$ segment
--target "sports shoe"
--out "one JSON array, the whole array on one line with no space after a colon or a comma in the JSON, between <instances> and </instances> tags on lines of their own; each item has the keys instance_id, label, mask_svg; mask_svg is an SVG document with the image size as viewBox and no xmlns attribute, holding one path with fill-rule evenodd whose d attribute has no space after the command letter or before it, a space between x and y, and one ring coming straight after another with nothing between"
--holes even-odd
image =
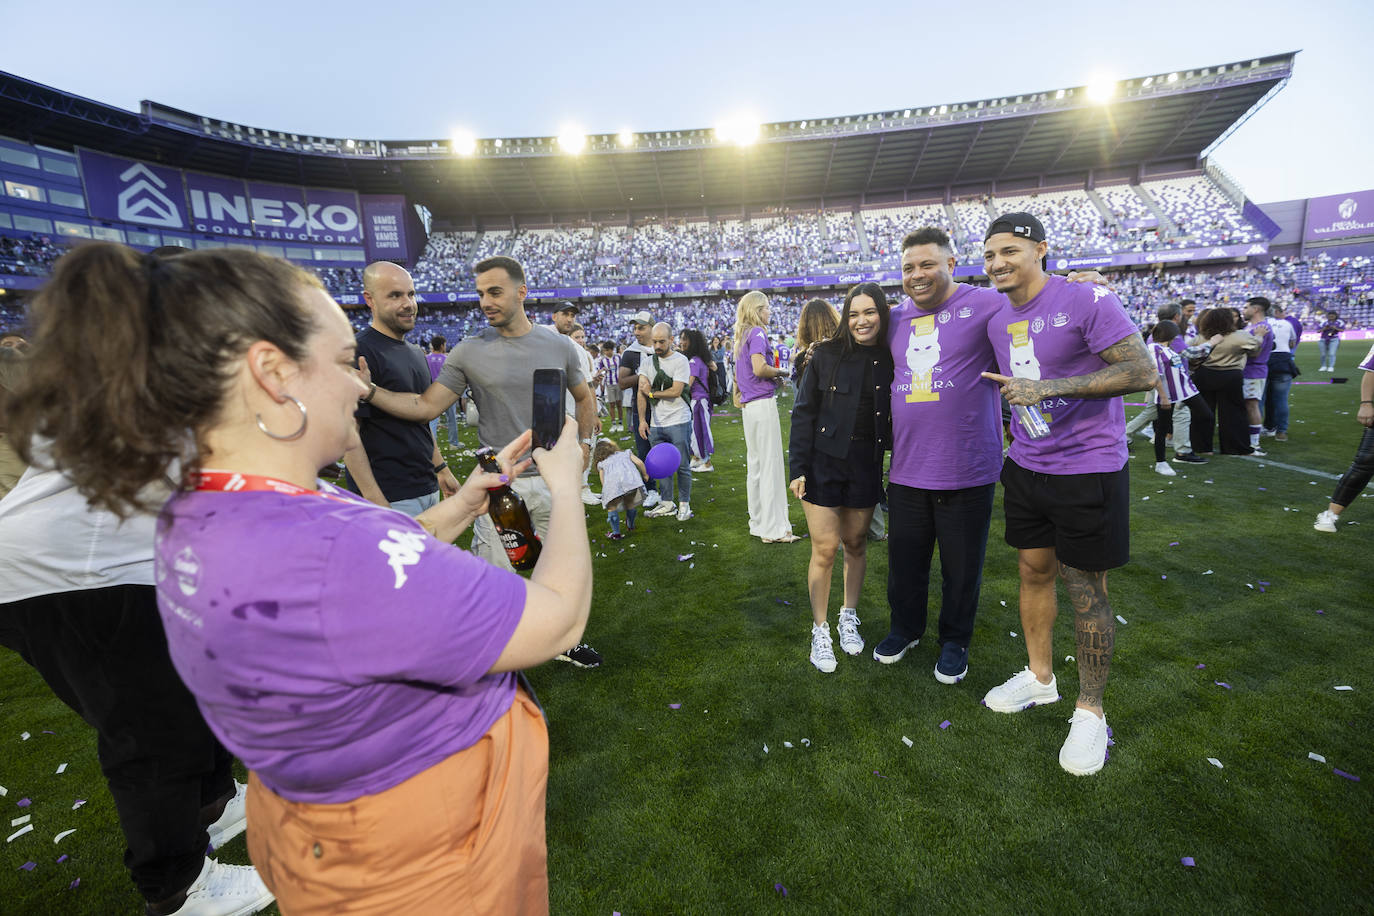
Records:
<instances>
[{"instance_id":1,"label":"sports shoe","mask_svg":"<svg viewBox=\"0 0 1374 916\"><path fill-rule=\"evenodd\" d=\"M1071 728L1059 754L1059 761L1063 769L1072 774L1082 776L1090 775L1102 769L1105 763L1108 737L1105 719L1086 709L1076 708L1070 720Z\"/></svg>"},{"instance_id":2,"label":"sports shoe","mask_svg":"<svg viewBox=\"0 0 1374 916\"><path fill-rule=\"evenodd\" d=\"M678 504L677 513L677 521L687 521L693 518L693 513L688 503L684 502Z\"/></svg>"},{"instance_id":3,"label":"sports shoe","mask_svg":"<svg viewBox=\"0 0 1374 916\"><path fill-rule=\"evenodd\" d=\"M625 535L623 533L612 531L608 531L606 535L607 538L613 540L619 540L623 539Z\"/></svg>"},{"instance_id":4,"label":"sports shoe","mask_svg":"<svg viewBox=\"0 0 1374 916\"><path fill-rule=\"evenodd\" d=\"M815 624L812 629L812 639L809 659L814 666L823 673L832 673L836 667L836 659L828 624Z\"/></svg>"},{"instance_id":5,"label":"sports shoe","mask_svg":"<svg viewBox=\"0 0 1374 916\"><path fill-rule=\"evenodd\" d=\"M890 633L874 649L873 656L876 661L885 664L892 664L902 659L906 652L919 644L919 638L910 640L896 634Z\"/></svg>"},{"instance_id":6,"label":"sports shoe","mask_svg":"<svg viewBox=\"0 0 1374 916\"><path fill-rule=\"evenodd\" d=\"M1288 441L1288 433L1280 431L1275 434L1276 441Z\"/></svg>"},{"instance_id":7,"label":"sports shoe","mask_svg":"<svg viewBox=\"0 0 1374 916\"><path fill-rule=\"evenodd\" d=\"M1155 464L1153 470L1162 476L1171 477L1177 476L1176 472L1167 461L1162 461Z\"/></svg>"},{"instance_id":8,"label":"sports shoe","mask_svg":"<svg viewBox=\"0 0 1374 916\"><path fill-rule=\"evenodd\" d=\"M841 608L839 612L839 619L837 627L839 635L840 646L845 653L851 655L857 655L864 649L864 642L858 631L858 627L861 622L857 615L856 609L850 608Z\"/></svg>"},{"instance_id":9,"label":"sports shoe","mask_svg":"<svg viewBox=\"0 0 1374 916\"><path fill-rule=\"evenodd\" d=\"M149 914L166 914L170 916L247 916L264 909L273 902L274 896L262 881L254 867L229 865L206 858L199 875L184 893L184 901L175 911L146 905L145 912Z\"/></svg>"},{"instance_id":10,"label":"sports shoe","mask_svg":"<svg viewBox=\"0 0 1374 916\"><path fill-rule=\"evenodd\" d=\"M602 664L603 659L593 648L586 644L581 644L556 656L555 660L568 662L579 668L593 668Z\"/></svg>"},{"instance_id":11,"label":"sports shoe","mask_svg":"<svg viewBox=\"0 0 1374 916\"><path fill-rule=\"evenodd\" d=\"M675 515L676 508L675 504L670 501L660 500L655 507L645 512L645 517L657 518Z\"/></svg>"},{"instance_id":12,"label":"sports shoe","mask_svg":"<svg viewBox=\"0 0 1374 916\"><path fill-rule=\"evenodd\" d=\"M601 501L599 497L591 491L590 487L584 486L581 492L581 498L584 504L589 505L598 505Z\"/></svg>"},{"instance_id":13,"label":"sports shoe","mask_svg":"<svg viewBox=\"0 0 1374 916\"><path fill-rule=\"evenodd\" d=\"M1249 455L1256 457L1266 457L1268 453L1264 451L1257 447L1253 447Z\"/></svg>"},{"instance_id":14,"label":"sports shoe","mask_svg":"<svg viewBox=\"0 0 1374 916\"><path fill-rule=\"evenodd\" d=\"M715 470L713 465L709 460L698 467L693 469L696 472L712 472Z\"/></svg>"},{"instance_id":15,"label":"sports shoe","mask_svg":"<svg viewBox=\"0 0 1374 916\"><path fill-rule=\"evenodd\" d=\"M1317 517L1313 527L1318 531L1333 533L1337 532L1336 523L1339 517L1329 510L1323 510Z\"/></svg>"},{"instance_id":16,"label":"sports shoe","mask_svg":"<svg viewBox=\"0 0 1374 916\"><path fill-rule=\"evenodd\" d=\"M942 646L940 656L934 671L935 677L939 682L946 684L957 684L967 675L967 663L968 649L950 641Z\"/></svg>"},{"instance_id":17,"label":"sports shoe","mask_svg":"<svg viewBox=\"0 0 1374 916\"><path fill-rule=\"evenodd\" d=\"M244 832L246 825L246 784L235 781L235 794L226 804L222 814L214 823L208 825L209 845L214 849L218 849Z\"/></svg>"},{"instance_id":18,"label":"sports shoe","mask_svg":"<svg viewBox=\"0 0 1374 916\"><path fill-rule=\"evenodd\" d=\"M657 491L651 488L645 497L642 505L647 509L655 506L661 501L661 497Z\"/></svg>"},{"instance_id":19,"label":"sports shoe","mask_svg":"<svg viewBox=\"0 0 1374 916\"><path fill-rule=\"evenodd\" d=\"M1261 433L1261 437L1274 437L1276 434L1276 429L1262 428Z\"/></svg>"},{"instance_id":20,"label":"sports shoe","mask_svg":"<svg viewBox=\"0 0 1374 916\"><path fill-rule=\"evenodd\" d=\"M1057 679L1053 677L1048 684L1041 684L1031 670L1027 666L1002 684L989 690L983 700L983 705L997 712L1012 713L1058 701L1060 697L1057 690Z\"/></svg>"},{"instance_id":21,"label":"sports shoe","mask_svg":"<svg viewBox=\"0 0 1374 916\"><path fill-rule=\"evenodd\" d=\"M1173 460L1193 464L1206 464L1208 460L1192 452L1180 453L1176 454Z\"/></svg>"}]
</instances>

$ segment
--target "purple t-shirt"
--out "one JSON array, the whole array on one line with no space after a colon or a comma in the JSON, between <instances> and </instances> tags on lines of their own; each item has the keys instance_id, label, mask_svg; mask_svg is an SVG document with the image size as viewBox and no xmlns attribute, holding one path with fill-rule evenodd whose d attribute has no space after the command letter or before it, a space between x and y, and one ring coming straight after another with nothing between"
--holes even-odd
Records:
<instances>
[{"instance_id":1,"label":"purple t-shirt","mask_svg":"<svg viewBox=\"0 0 1374 916\"><path fill-rule=\"evenodd\" d=\"M891 388L893 443L889 480L902 486L945 491L985 485L998 480L1002 461L1001 426L998 386L980 375L997 365L988 334L988 322L1006 300L993 290L957 283L952 296L932 312L924 311L907 298L890 313L888 341L894 364L894 378Z\"/></svg>"},{"instance_id":2,"label":"purple t-shirt","mask_svg":"<svg viewBox=\"0 0 1374 916\"><path fill-rule=\"evenodd\" d=\"M766 364L773 365L773 353L762 328L756 327L750 329L746 334L742 349L735 366L737 388L743 403L774 396L776 392L776 387L772 379L763 379L756 376L752 366L752 354L757 353L763 355Z\"/></svg>"},{"instance_id":3,"label":"purple t-shirt","mask_svg":"<svg viewBox=\"0 0 1374 916\"><path fill-rule=\"evenodd\" d=\"M1001 310L989 320L988 331L1002 375L1036 379L1057 379L1090 374L1109 365L1097 354L1139 331L1114 293L1099 284L1071 283L1058 276L1050 276L1041 292L1019 309L1005 299ZM1012 422L1013 442L1008 456L1020 466L1032 471L1058 475L1116 472L1126 464L1124 406L1121 398L1089 399L1054 397L1042 401L1039 407L1049 424L1051 434L1039 440L1028 439L1018 423Z\"/></svg>"},{"instance_id":4,"label":"purple t-shirt","mask_svg":"<svg viewBox=\"0 0 1374 916\"><path fill-rule=\"evenodd\" d=\"M1294 333L1292 350L1296 352L1297 347L1302 337L1303 329L1301 321L1293 315L1286 315L1283 320L1292 326Z\"/></svg>"},{"instance_id":5,"label":"purple t-shirt","mask_svg":"<svg viewBox=\"0 0 1374 916\"><path fill-rule=\"evenodd\" d=\"M1268 359L1275 346L1275 339L1267 320L1250 324L1246 328L1260 343L1259 347L1248 354L1242 375L1243 379L1266 379L1268 372Z\"/></svg>"},{"instance_id":6,"label":"purple t-shirt","mask_svg":"<svg viewBox=\"0 0 1374 916\"><path fill-rule=\"evenodd\" d=\"M705 362L698 357L691 357L689 363L689 369L691 380L689 396L692 401L703 398L709 398L708 377L708 368Z\"/></svg>"},{"instance_id":7,"label":"purple t-shirt","mask_svg":"<svg viewBox=\"0 0 1374 916\"><path fill-rule=\"evenodd\" d=\"M428 536L415 520L320 483L321 490L348 498L347 504L309 494L293 496L271 492L194 492L171 499L159 520L155 559L158 601L172 661L220 741L283 798L303 803L340 803L388 789L475 743L511 707L516 676L487 673L508 643L522 615L526 589L520 577Z\"/></svg>"},{"instance_id":8,"label":"purple t-shirt","mask_svg":"<svg viewBox=\"0 0 1374 916\"><path fill-rule=\"evenodd\" d=\"M431 382L436 381L447 359L447 354L432 351L426 354L426 360L430 372Z\"/></svg>"},{"instance_id":9,"label":"purple t-shirt","mask_svg":"<svg viewBox=\"0 0 1374 916\"><path fill-rule=\"evenodd\" d=\"M1359 363L1358 368L1365 371L1374 372L1374 346L1371 346L1371 348L1361 363Z\"/></svg>"}]
</instances>

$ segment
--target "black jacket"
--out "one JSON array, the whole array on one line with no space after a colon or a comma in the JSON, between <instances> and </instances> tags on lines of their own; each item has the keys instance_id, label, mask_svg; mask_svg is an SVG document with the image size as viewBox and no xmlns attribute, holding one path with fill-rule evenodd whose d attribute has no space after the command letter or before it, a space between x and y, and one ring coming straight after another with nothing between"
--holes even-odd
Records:
<instances>
[{"instance_id":1,"label":"black jacket","mask_svg":"<svg viewBox=\"0 0 1374 916\"><path fill-rule=\"evenodd\" d=\"M871 360L874 401L875 455L879 457L891 444L890 388L893 378L892 356L883 343L871 348L856 348L848 353L837 343L814 347L800 382L791 416L789 444L789 481L809 474L813 453L817 451L841 459L848 455L865 374L864 360Z\"/></svg>"}]
</instances>

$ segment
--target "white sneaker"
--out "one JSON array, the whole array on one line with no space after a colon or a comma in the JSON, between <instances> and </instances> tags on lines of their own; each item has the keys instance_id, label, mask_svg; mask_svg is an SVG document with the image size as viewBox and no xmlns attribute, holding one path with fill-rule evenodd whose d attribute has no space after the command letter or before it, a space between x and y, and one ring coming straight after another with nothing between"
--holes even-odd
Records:
<instances>
[{"instance_id":1,"label":"white sneaker","mask_svg":"<svg viewBox=\"0 0 1374 916\"><path fill-rule=\"evenodd\" d=\"M1333 533L1337 532L1336 523L1339 517L1329 510L1323 510L1317 517L1313 527L1318 531Z\"/></svg>"},{"instance_id":2,"label":"white sneaker","mask_svg":"<svg viewBox=\"0 0 1374 916\"><path fill-rule=\"evenodd\" d=\"M235 796L228 801L222 814L214 823L208 826L209 844L213 849L218 849L244 832L246 825L246 784L235 781Z\"/></svg>"},{"instance_id":3,"label":"white sneaker","mask_svg":"<svg viewBox=\"0 0 1374 916\"><path fill-rule=\"evenodd\" d=\"M1002 684L989 690L983 700L983 705L997 712L1012 713L1058 701L1060 697L1057 690L1057 679L1053 676L1048 684L1041 684L1027 666Z\"/></svg>"},{"instance_id":4,"label":"white sneaker","mask_svg":"<svg viewBox=\"0 0 1374 916\"><path fill-rule=\"evenodd\" d=\"M682 521L687 521L693 518L693 513L688 503L684 502L678 503L677 516L677 520Z\"/></svg>"},{"instance_id":5,"label":"white sneaker","mask_svg":"<svg viewBox=\"0 0 1374 916\"><path fill-rule=\"evenodd\" d=\"M857 655L864 649L864 641L858 631L858 627L861 622L857 615L856 609L850 608L841 608L839 612L838 631L841 648L846 654Z\"/></svg>"},{"instance_id":6,"label":"white sneaker","mask_svg":"<svg viewBox=\"0 0 1374 916\"><path fill-rule=\"evenodd\" d=\"M1082 776L1091 775L1102 769L1105 763L1108 739L1106 719L1086 709L1076 708L1070 720L1071 728L1059 754L1059 760L1062 768L1072 774Z\"/></svg>"},{"instance_id":7,"label":"white sneaker","mask_svg":"<svg viewBox=\"0 0 1374 916\"><path fill-rule=\"evenodd\" d=\"M1250 455L1256 457L1266 457L1268 453L1256 446L1252 446L1252 450Z\"/></svg>"},{"instance_id":8,"label":"white sneaker","mask_svg":"<svg viewBox=\"0 0 1374 916\"><path fill-rule=\"evenodd\" d=\"M647 509L655 507L661 501L661 497L657 491L653 489L650 489L643 502L643 506Z\"/></svg>"},{"instance_id":9,"label":"white sneaker","mask_svg":"<svg viewBox=\"0 0 1374 916\"><path fill-rule=\"evenodd\" d=\"M828 624L813 624L810 657L811 663L819 670L824 673L832 673L836 667L836 659Z\"/></svg>"},{"instance_id":10,"label":"white sneaker","mask_svg":"<svg viewBox=\"0 0 1374 916\"><path fill-rule=\"evenodd\" d=\"M665 501L660 499L656 506L645 513L646 517L654 518L658 518L675 515L676 505L671 501Z\"/></svg>"},{"instance_id":11,"label":"white sneaker","mask_svg":"<svg viewBox=\"0 0 1374 916\"><path fill-rule=\"evenodd\" d=\"M186 891L186 901L170 916L248 916L265 908L273 902L274 896L262 881L253 866L238 866L223 864L207 858L198 877Z\"/></svg>"},{"instance_id":12,"label":"white sneaker","mask_svg":"<svg viewBox=\"0 0 1374 916\"><path fill-rule=\"evenodd\" d=\"M581 493L581 498L584 504L589 505L599 505L601 501L599 497L593 493L588 486L583 486Z\"/></svg>"},{"instance_id":13,"label":"white sneaker","mask_svg":"<svg viewBox=\"0 0 1374 916\"><path fill-rule=\"evenodd\" d=\"M1154 471L1162 476L1171 477L1177 476L1176 471L1171 467L1167 461L1157 462L1154 466Z\"/></svg>"}]
</instances>

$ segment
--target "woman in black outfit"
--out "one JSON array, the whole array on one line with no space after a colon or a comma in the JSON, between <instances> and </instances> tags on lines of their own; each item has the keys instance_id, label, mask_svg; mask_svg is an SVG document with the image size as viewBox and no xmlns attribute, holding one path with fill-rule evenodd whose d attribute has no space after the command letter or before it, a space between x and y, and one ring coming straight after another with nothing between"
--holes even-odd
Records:
<instances>
[{"instance_id":1,"label":"woman in black outfit","mask_svg":"<svg viewBox=\"0 0 1374 916\"><path fill-rule=\"evenodd\" d=\"M810 660L821 672L833 672L836 664L827 616L833 566L839 544L844 543L844 600L837 623L842 650L854 656L864 649L856 610L866 568L866 534L882 492L882 454L891 444L890 396L893 366L886 342L889 314L886 296L876 283L863 283L848 290L838 326L830 339L811 348L810 358L799 384L792 414L789 447L789 488L803 503L812 544L808 583L813 622Z\"/></svg>"}]
</instances>

